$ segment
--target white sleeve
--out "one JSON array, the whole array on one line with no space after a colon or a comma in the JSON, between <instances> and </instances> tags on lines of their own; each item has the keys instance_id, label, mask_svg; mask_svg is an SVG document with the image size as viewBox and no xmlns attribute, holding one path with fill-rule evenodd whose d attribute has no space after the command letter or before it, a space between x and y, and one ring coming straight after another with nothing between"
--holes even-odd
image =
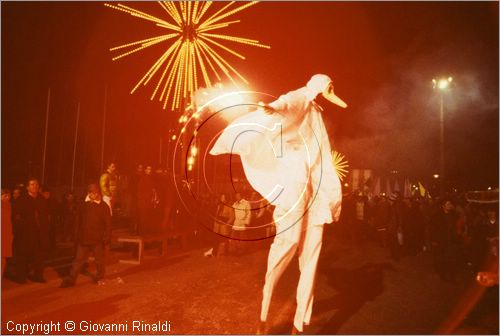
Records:
<instances>
[{"instance_id":1,"label":"white sleeve","mask_svg":"<svg viewBox=\"0 0 500 336\"><path fill-rule=\"evenodd\" d=\"M270 107L277 111L282 112L286 112L288 109L287 95L281 95L278 99L268 104Z\"/></svg>"}]
</instances>

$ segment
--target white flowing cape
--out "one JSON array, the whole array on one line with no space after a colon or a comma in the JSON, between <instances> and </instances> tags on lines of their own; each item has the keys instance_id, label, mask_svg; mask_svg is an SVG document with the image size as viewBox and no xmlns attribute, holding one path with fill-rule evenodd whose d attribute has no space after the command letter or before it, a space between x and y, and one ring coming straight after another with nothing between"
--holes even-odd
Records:
<instances>
[{"instance_id":1,"label":"white flowing cape","mask_svg":"<svg viewBox=\"0 0 500 336\"><path fill-rule=\"evenodd\" d=\"M319 108L305 87L288 93L269 105L276 109L276 113L268 114L262 109L247 114L233 121L227 126L210 151L210 155L228 154L230 153L240 155L245 174L251 186L272 204L287 209L292 206L298 195L291 195L286 191L288 186L299 183L307 183L312 201L308 213L308 222L313 225L328 223L338 219L340 213L342 196L340 181L333 165L330 142Z\"/></svg>"}]
</instances>

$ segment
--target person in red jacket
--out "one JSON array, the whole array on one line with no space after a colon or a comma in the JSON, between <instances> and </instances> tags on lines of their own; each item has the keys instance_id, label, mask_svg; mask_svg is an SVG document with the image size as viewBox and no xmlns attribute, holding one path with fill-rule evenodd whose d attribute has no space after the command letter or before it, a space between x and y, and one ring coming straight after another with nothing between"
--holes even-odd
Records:
<instances>
[{"instance_id":1,"label":"person in red jacket","mask_svg":"<svg viewBox=\"0 0 500 336\"><path fill-rule=\"evenodd\" d=\"M1 193L1 216L2 238L2 276L5 269L6 262L6 258L12 257L12 243L13 237L11 216L12 216L11 210L10 195L10 190L2 188Z\"/></svg>"}]
</instances>

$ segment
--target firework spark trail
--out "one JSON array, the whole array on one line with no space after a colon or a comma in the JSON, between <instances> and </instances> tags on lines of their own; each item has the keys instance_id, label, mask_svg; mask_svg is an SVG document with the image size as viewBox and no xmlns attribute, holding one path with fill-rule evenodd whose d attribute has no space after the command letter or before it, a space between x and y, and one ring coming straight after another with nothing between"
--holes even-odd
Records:
<instances>
[{"instance_id":1,"label":"firework spark trail","mask_svg":"<svg viewBox=\"0 0 500 336\"><path fill-rule=\"evenodd\" d=\"M234 74L245 83L249 82L221 55L220 50L244 60L245 56L224 43L232 43L270 49L270 46L262 44L257 40L213 32L239 22L241 20L221 21L256 4L256 1L244 3L230 2L212 13L207 12L214 2L186 1L160 1L159 4L167 18L157 17L122 4L111 4L105 3L105 6L144 20L169 31L164 34L131 42L111 48L110 51L121 53L112 58L113 61L120 59L155 45L175 39L131 90L132 94L141 86L147 85L154 77L158 78L150 99L154 99L158 96L159 101L163 101L163 108L166 109L169 101L173 110L179 109L185 104L189 104L192 95L203 81L205 87L211 87L214 81L210 79L215 77L217 82L221 80L220 71L235 84Z\"/></svg>"}]
</instances>

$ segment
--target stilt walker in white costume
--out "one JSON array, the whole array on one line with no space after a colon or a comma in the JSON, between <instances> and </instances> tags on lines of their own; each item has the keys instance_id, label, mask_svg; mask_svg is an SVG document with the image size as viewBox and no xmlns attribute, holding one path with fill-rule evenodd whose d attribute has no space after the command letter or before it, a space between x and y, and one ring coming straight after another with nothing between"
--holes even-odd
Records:
<instances>
[{"instance_id":1,"label":"stilt walker in white costume","mask_svg":"<svg viewBox=\"0 0 500 336\"><path fill-rule=\"evenodd\" d=\"M344 108L348 105L335 95L332 80L326 75L319 74L312 76L306 86L281 96L275 101L256 111L239 118L228 125L209 153L215 155L229 153L240 155L245 174L252 187L275 206L273 217L277 233L270 248L261 309L259 332L267 333L267 320L272 294L276 284L295 254L298 254L300 274L296 297L297 303L293 331L303 332L303 324L310 324L314 296L313 292L317 264L322 244L323 225L337 220L340 214L342 194L340 182L332 162L330 141L321 114L322 109L314 100L320 93L329 101Z\"/></svg>"}]
</instances>

